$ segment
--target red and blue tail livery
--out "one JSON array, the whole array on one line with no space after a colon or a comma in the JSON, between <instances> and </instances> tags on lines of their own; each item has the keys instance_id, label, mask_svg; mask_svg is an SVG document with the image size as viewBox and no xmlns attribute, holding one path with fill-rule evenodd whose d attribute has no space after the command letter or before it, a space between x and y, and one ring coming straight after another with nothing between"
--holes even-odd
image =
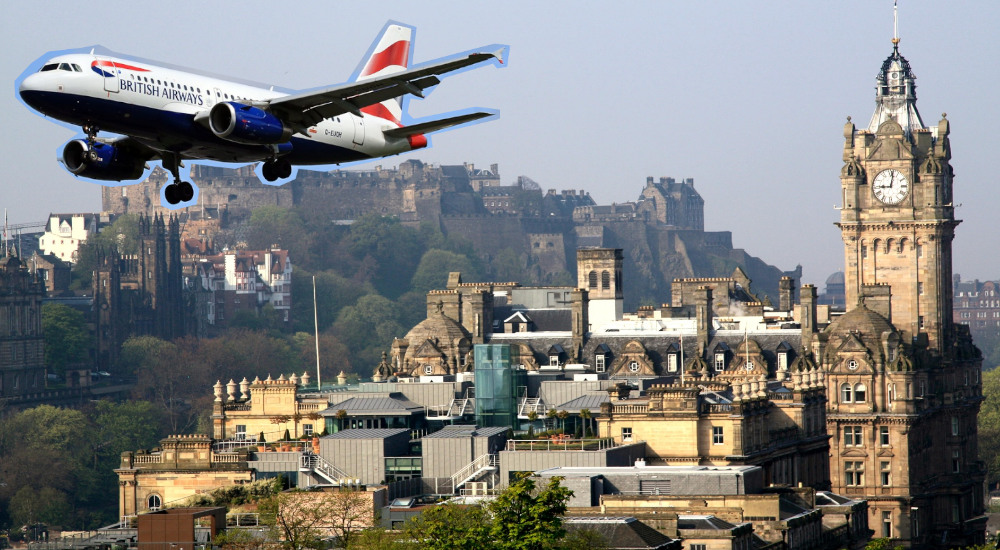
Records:
<instances>
[{"instance_id":1,"label":"red and blue tail livery","mask_svg":"<svg viewBox=\"0 0 1000 550\"><path fill-rule=\"evenodd\" d=\"M503 67L509 47L496 44L411 67L414 28L389 21L369 50L349 83L298 92L277 91L273 86L258 86L114 54L97 48L51 53L37 60L15 81L20 98L30 109L84 132L61 148L59 159L73 175L111 186L147 176L151 162L158 162L173 175L173 182L161 189L162 204L173 209L197 203L197 188L180 177L184 161L219 163L258 163L257 173L264 183L282 184L294 178L298 166L332 166L393 155L428 146L428 133L498 117L496 110L472 109L429 120L410 120L405 111L407 96L422 97L449 73L490 63Z\"/></svg>"}]
</instances>

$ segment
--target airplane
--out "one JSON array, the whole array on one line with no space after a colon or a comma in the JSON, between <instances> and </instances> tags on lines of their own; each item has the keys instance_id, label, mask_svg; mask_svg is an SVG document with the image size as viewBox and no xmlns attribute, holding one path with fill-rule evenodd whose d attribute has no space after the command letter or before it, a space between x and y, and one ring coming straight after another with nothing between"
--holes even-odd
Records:
<instances>
[{"instance_id":1,"label":"airplane","mask_svg":"<svg viewBox=\"0 0 1000 550\"><path fill-rule=\"evenodd\" d=\"M71 174L103 183L140 179L149 169L149 162L158 160L173 177L173 183L163 187L162 201L169 209L194 204L196 187L179 176L185 160L230 163L262 163L256 171L264 183L285 183L293 174L293 167L335 165L399 154L429 145L425 134L498 116L498 111L472 110L453 116L403 125L407 96L424 97L426 90L439 84L441 75L490 63L501 68L508 46L494 45L409 68L414 27L388 22L349 83L292 93L141 61L97 53L69 53L39 59L40 70L23 75L17 88L24 103L40 114L82 128L85 138L71 140L62 149L60 160ZM110 132L114 137L98 137L98 132Z\"/></svg>"}]
</instances>

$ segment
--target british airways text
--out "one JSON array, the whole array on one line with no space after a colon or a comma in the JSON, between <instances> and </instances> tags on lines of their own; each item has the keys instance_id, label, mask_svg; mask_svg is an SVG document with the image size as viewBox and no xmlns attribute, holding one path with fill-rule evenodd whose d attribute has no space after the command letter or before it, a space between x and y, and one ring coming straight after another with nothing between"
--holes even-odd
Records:
<instances>
[{"instance_id":1,"label":"british airways text","mask_svg":"<svg viewBox=\"0 0 1000 550\"><path fill-rule=\"evenodd\" d=\"M121 79L120 84L121 90L144 94L155 97L160 97L175 101L180 101L189 103L200 106L204 104L203 96L200 94L164 87L152 85L144 82L138 82Z\"/></svg>"}]
</instances>

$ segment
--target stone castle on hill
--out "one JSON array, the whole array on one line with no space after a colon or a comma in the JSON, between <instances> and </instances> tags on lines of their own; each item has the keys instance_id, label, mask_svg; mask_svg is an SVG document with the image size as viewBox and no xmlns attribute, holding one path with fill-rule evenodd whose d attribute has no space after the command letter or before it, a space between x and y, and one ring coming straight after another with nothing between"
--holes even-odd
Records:
<instances>
[{"instance_id":1,"label":"stone castle on hill","mask_svg":"<svg viewBox=\"0 0 1000 550\"><path fill-rule=\"evenodd\" d=\"M527 177L518 177L513 185L501 185L499 167L495 163L485 170L471 165L429 165L416 160L403 161L398 167L324 172L300 170L297 179L283 186L262 185L250 165L235 169L195 165L190 175L200 188L199 205L180 212L187 225L200 227L198 237L205 237L204 226L238 227L257 208L268 206L287 207L346 223L368 214L396 216L407 225L433 224L446 234L459 235L471 242L487 261L508 247L528 260L530 278L539 283L558 283L575 278L574 251L582 247L622 248L628 251L625 268L635 290L626 307L669 300L671 281L676 278L728 276L739 266L757 285L758 295L776 297L781 276L800 279L801 269L786 273L741 249L733 249L730 231L704 231L704 202L691 179L648 178L636 201L609 205L597 205L586 191L543 189ZM169 183L167 174L157 168L147 180L137 185L102 189L104 212L169 215L160 203L160 187Z\"/></svg>"}]
</instances>

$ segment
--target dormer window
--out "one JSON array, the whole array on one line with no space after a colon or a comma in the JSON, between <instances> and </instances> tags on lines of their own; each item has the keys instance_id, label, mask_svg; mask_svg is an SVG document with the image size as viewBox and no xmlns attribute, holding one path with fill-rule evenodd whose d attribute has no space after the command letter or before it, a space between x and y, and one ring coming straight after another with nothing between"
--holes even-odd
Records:
<instances>
[{"instance_id":1,"label":"dormer window","mask_svg":"<svg viewBox=\"0 0 1000 550\"><path fill-rule=\"evenodd\" d=\"M599 354L595 356L595 368L596 372L601 373L606 372L606 358L604 354Z\"/></svg>"},{"instance_id":2,"label":"dormer window","mask_svg":"<svg viewBox=\"0 0 1000 550\"><path fill-rule=\"evenodd\" d=\"M636 361L631 361L629 364L629 370L634 373L638 372L640 370L640 366L638 362Z\"/></svg>"},{"instance_id":3,"label":"dormer window","mask_svg":"<svg viewBox=\"0 0 1000 550\"><path fill-rule=\"evenodd\" d=\"M672 353L667 356L667 372L677 372L678 366L678 354Z\"/></svg>"},{"instance_id":4,"label":"dormer window","mask_svg":"<svg viewBox=\"0 0 1000 550\"><path fill-rule=\"evenodd\" d=\"M431 375L433 372L433 366L431 365L426 365L424 368L424 374L427 375Z\"/></svg>"},{"instance_id":5,"label":"dormer window","mask_svg":"<svg viewBox=\"0 0 1000 550\"><path fill-rule=\"evenodd\" d=\"M714 362L715 372L722 372L725 368L725 353L719 352L715 354Z\"/></svg>"},{"instance_id":6,"label":"dormer window","mask_svg":"<svg viewBox=\"0 0 1000 550\"><path fill-rule=\"evenodd\" d=\"M552 366L559 366L559 356L557 355L550 355L549 358L549 365Z\"/></svg>"}]
</instances>

